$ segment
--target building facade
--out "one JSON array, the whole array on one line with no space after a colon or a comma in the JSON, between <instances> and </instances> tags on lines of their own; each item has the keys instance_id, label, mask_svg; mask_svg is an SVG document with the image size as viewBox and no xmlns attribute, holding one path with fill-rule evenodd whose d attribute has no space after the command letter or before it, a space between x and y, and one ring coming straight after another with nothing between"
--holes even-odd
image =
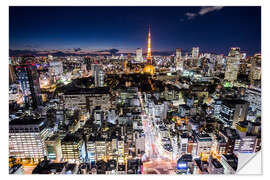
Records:
<instances>
[{"instance_id":1,"label":"building facade","mask_svg":"<svg viewBox=\"0 0 270 180\"><path fill-rule=\"evenodd\" d=\"M49 133L47 128L45 126L45 120L43 119L33 119L32 117L28 117L30 118L12 120L9 125L9 155L18 158L28 158L41 159L48 155L47 154L45 144L45 140L48 136Z\"/></svg>"},{"instance_id":2,"label":"building facade","mask_svg":"<svg viewBox=\"0 0 270 180\"><path fill-rule=\"evenodd\" d=\"M228 81L233 82L237 80L239 68L240 62L240 48L231 48L231 49L227 58L226 69L225 73L225 77L224 79Z\"/></svg>"},{"instance_id":3,"label":"building facade","mask_svg":"<svg viewBox=\"0 0 270 180\"><path fill-rule=\"evenodd\" d=\"M19 65L21 66L16 66L16 70L21 90L24 97L24 103L27 104L31 105L33 108L37 108L40 104L41 106L41 96L39 79L39 75L37 71L36 66L32 65Z\"/></svg>"}]
</instances>

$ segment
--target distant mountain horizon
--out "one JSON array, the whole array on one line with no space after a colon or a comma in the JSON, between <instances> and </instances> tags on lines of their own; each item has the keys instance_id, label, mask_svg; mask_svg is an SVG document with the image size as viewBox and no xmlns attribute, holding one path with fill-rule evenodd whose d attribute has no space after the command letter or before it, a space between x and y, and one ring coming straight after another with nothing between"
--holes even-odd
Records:
<instances>
[{"instance_id":1,"label":"distant mountain horizon","mask_svg":"<svg viewBox=\"0 0 270 180\"><path fill-rule=\"evenodd\" d=\"M24 49L9 49L9 56L17 56L15 57L24 56L46 56L50 55L58 57L63 56L97 56L102 55L106 56L117 55L122 55L120 54L126 55L130 54L131 55L136 55L136 52L123 52L117 49L94 50L87 50L77 49L73 48L75 49L61 50L44 50ZM159 56L166 56L175 55L175 50L169 50L167 51L152 51L152 55ZM183 57L185 53L191 53L191 51L189 50L182 50L182 55ZM217 53L209 52L207 53L216 54L223 54L221 53ZM142 54L146 56L146 52ZM201 52L199 53L203 53L205 52ZM227 53L223 53L224 55Z\"/></svg>"},{"instance_id":2,"label":"distant mountain horizon","mask_svg":"<svg viewBox=\"0 0 270 180\"><path fill-rule=\"evenodd\" d=\"M31 50L23 49L25 50L15 49L9 49L9 56L33 56L46 56L50 55L58 57L59 56L97 56L102 55L106 56L111 55L122 55L120 54L126 55L130 54L132 55L136 55L136 52L119 52L119 50L117 49L102 50L96 51L75 51L57 50L47 51ZM175 52L173 51L154 51L153 50L152 55L156 55L167 56L175 54ZM146 55L146 53L143 53L143 55Z\"/></svg>"}]
</instances>

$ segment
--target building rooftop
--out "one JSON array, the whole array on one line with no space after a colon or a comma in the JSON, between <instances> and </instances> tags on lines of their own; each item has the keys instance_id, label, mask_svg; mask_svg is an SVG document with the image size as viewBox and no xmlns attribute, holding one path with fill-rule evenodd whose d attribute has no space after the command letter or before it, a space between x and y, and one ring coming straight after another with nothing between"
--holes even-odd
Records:
<instances>
[{"instance_id":1,"label":"building rooftop","mask_svg":"<svg viewBox=\"0 0 270 180\"><path fill-rule=\"evenodd\" d=\"M224 158L229 165L236 171L238 166L238 157L234 154L227 155L229 154L223 154L222 157L224 157Z\"/></svg>"},{"instance_id":2,"label":"building rooftop","mask_svg":"<svg viewBox=\"0 0 270 180\"><path fill-rule=\"evenodd\" d=\"M58 134L54 134L54 135L47 138L46 141L55 141L59 138Z\"/></svg>"},{"instance_id":3,"label":"building rooftop","mask_svg":"<svg viewBox=\"0 0 270 180\"><path fill-rule=\"evenodd\" d=\"M230 138L237 139L239 138L239 136L236 131L235 129L232 129L228 127L227 127L223 129L220 129L220 132L224 135Z\"/></svg>"},{"instance_id":4,"label":"building rooftop","mask_svg":"<svg viewBox=\"0 0 270 180\"><path fill-rule=\"evenodd\" d=\"M199 141L212 141L212 138L208 135L210 134L204 133L199 133L201 134L196 134L197 139L196 137L196 139Z\"/></svg>"},{"instance_id":5,"label":"building rooftop","mask_svg":"<svg viewBox=\"0 0 270 180\"><path fill-rule=\"evenodd\" d=\"M27 116L20 118L11 120L9 123L10 126L17 125L37 125L41 126L45 121L45 119L43 118L36 118L32 116Z\"/></svg>"},{"instance_id":6,"label":"building rooftop","mask_svg":"<svg viewBox=\"0 0 270 180\"><path fill-rule=\"evenodd\" d=\"M103 87L87 88L73 87L75 86L71 87L68 87L64 89L64 94L66 95L81 94L108 94L110 93L109 88L110 87Z\"/></svg>"},{"instance_id":7,"label":"building rooftop","mask_svg":"<svg viewBox=\"0 0 270 180\"><path fill-rule=\"evenodd\" d=\"M60 163L51 163L51 162L47 160L43 160L45 161L40 162L32 172L32 174L46 174L57 173L61 173L66 165L67 163L68 162Z\"/></svg>"},{"instance_id":8,"label":"building rooftop","mask_svg":"<svg viewBox=\"0 0 270 180\"><path fill-rule=\"evenodd\" d=\"M226 99L225 101L224 99L222 103L228 107L233 108L235 108L236 105L241 104L247 104L248 102L244 100L238 99L230 99L232 100Z\"/></svg>"},{"instance_id":9,"label":"building rooftop","mask_svg":"<svg viewBox=\"0 0 270 180\"><path fill-rule=\"evenodd\" d=\"M61 143L78 143L81 139L82 138L74 134L68 134L62 139Z\"/></svg>"}]
</instances>

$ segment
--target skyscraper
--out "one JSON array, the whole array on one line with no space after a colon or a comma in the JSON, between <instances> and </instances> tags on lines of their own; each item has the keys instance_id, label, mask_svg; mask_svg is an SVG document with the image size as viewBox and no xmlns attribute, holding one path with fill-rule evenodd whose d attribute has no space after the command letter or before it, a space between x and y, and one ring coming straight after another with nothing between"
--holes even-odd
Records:
<instances>
[{"instance_id":1,"label":"skyscraper","mask_svg":"<svg viewBox=\"0 0 270 180\"><path fill-rule=\"evenodd\" d=\"M180 58L181 60L181 48L176 48L176 58Z\"/></svg>"},{"instance_id":2,"label":"skyscraper","mask_svg":"<svg viewBox=\"0 0 270 180\"><path fill-rule=\"evenodd\" d=\"M53 60L53 55L48 55L48 60Z\"/></svg>"},{"instance_id":3,"label":"skyscraper","mask_svg":"<svg viewBox=\"0 0 270 180\"><path fill-rule=\"evenodd\" d=\"M256 54L252 57L251 61L251 65L250 70L249 79L253 85L254 83L254 81L262 79L261 78L261 54Z\"/></svg>"},{"instance_id":4,"label":"skyscraper","mask_svg":"<svg viewBox=\"0 0 270 180\"><path fill-rule=\"evenodd\" d=\"M231 82L233 82L237 80L238 70L239 72L240 58L240 48L238 47L232 47L230 50L229 54L228 54L226 67L225 76L225 80L227 80Z\"/></svg>"},{"instance_id":5,"label":"skyscraper","mask_svg":"<svg viewBox=\"0 0 270 180\"><path fill-rule=\"evenodd\" d=\"M192 58L195 59L199 57L199 47L193 47L192 50Z\"/></svg>"},{"instance_id":6,"label":"skyscraper","mask_svg":"<svg viewBox=\"0 0 270 180\"><path fill-rule=\"evenodd\" d=\"M176 70L181 70L182 71L184 69L183 64L183 60L181 54L181 49L180 48L176 48L176 54L175 58L176 66Z\"/></svg>"},{"instance_id":7,"label":"skyscraper","mask_svg":"<svg viewBox=\"0 0 270 180\"><path fill-rule=\"evenodd\" d=\"M235 124L242 121L245 121L247 115L249 104L247 101L238 99L233 99L235 100L225 100L222 102L220 114L219 118L225 125L230 127L231 126L235 127Z\"/></svg>"},{"instance_id":8,"label":"skyscraper","mask_svg":"<svg viewBox=\"0 0 270 180\"><path fill-rule=\"evenodd\" d=\"M53 76L58 76L62 74L63 72L63 65L61 61L52 61L48 64L50 65L49 70L50 75Z\"/></svg>"},{"instance_id":9,"label":"skyscraper","mask_svg":"<svg viewBox=\"0 0 270 180\"><path fill-rule=\"evenodd\" d=\"M39 80L39 75L37 71L36 66L32 65L21 65L16 67L17 74L20 85L24 99L24 103L25 103L32 106L34 109L41 105L40 85Z\"/></svg>"},{"instance_id":10,"label":"skyscraper","mask_svg":"<svg viewBox=\"0 0 270 180\"><path fill-rule=\"evenodd\" d=\"M142 62L143 61L142 48L137 48L136 51L136 56L135 60L138 62Z\"/></svg>"},{"instance_id":11,"label":"skyscraper","mask_svg":"<svg viewBox=\"0 0 270 180\"><path fill-rule=\"evenodd\" d=\"M94 79L95 81L95 87L104 87L104 73L102 67L102 65L100 64L92 64L91 71L92 69Z\"/></svg>"},{"instance_id":12,"label":"skyscraper","mask_svg":"<svg viewBox=\"0 0 270 180\"><path fill-rule=\"evenodd\" d=\"M14 66L11 64L9 64L9 83L11 84L15 82L16 80L15 71L14 70Z\"/></svg>"}]
</instances>

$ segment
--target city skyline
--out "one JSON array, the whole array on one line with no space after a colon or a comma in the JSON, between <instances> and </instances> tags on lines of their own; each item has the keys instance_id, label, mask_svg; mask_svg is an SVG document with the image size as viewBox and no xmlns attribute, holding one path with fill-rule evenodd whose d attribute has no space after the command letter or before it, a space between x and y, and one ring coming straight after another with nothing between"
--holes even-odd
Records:
<instances>
[{"instance_id":1,"label":"city skyline","mask_svg":"<svg viewBox=\"0 0 270 180\"><path fill-rule=\"evenodd\" d=\"M260 52L261 46L261 36L260 7L158 7L10 7L10 34L10 55L18 50L23 53L34 54L40 54L58 52L65 54L71 53L78 54L93 54L97 52L101 54L109 52L114 49L119 53L135 53L136 48L142 48L144 53L146 52L146 37L148 30L148 25L151 24L151 32L155 38L152 39L152 52L163 52L171 53L177 48L188 50L195 46L200 46L201 52L215 52L219 54L227 54L229 48L234 46L241 47L242 51L250 55ZM208 38L210 34L212 38Z\"/></svg>"},{"instance_id":2,"label":"city skyline","mask_svg":"<svg viewBox=\"0 0 270 180\"><path fill-rule=\"evenodd\" d=\"M171 39L174 35L168 26L166 31L167 35L162 35L165 28L163 20L173 20L169 15L163 19L156 14L160 21L159 26L146 19L143 25L133 24L138 27L135 31L128 29L132 23L127 23L120 27L115 23L108 26L110 10L102 11L96 6L95 11L100 13L102 17L93 17L91 29L95 26L98 32L101 23L105 30L95 34L95 38L88 36L91 42L96 42L95 50L84 49L83 45L87 44L86 32L80 28L87 28L84 18L74 24L68 16L62 19L60 25L42 21L43 27L33 22L44 15L28 18L28 13L21 12L22 20L27 18L32 26L28 26L25 21L15 22L19 28L22 24L25 30L19 33L20 29L11 28L10 41L17 41L19 36L26 37L30 31L34 30L25 41L34 39L44 45L54 42L47 35L63 32L62 41L57 45L63 49L43 50L37 45L35 49L23 50L10 50L8 61L9 77L9 174L80 174L87 175L104 174L108 175L129 174L179 174L237 174L246 161L262 150L261 130L261 65L262 61L261 53L252 53L252 49L246 50L248 43L259 37L258 28L249 18L249 29L242 24L234 25L226 23L227 31L241 31L243 36L237 35L226 40L230 42L245 37L244 28L249 32L248 40L243 40L246 44L234 43L228 51L221 55L218 49L205 49L206 45L202 42L204 38L210 44L220 42L224 50L227 44L222 41L227 35L223 32L210 32L206 28L213 28L212 21L208 18L201 27L207 27L203 29L192 29L193 35L183 35L186 41L193 42L196 37L206 34L196 45L192 44L178 45L179 37ZM210 7L189 8L180 22L193 21L214 13L219 13L227 9L219 5ZM135 38L128 43L134 47L142 40L138 37L144 36L142 45L136 48L136 53L128 53L127 49L121 49L115 45L101 49L100 45L106 42L114 43L124 38ZM168 48L171 41L176 43L168 55L161 47ZM67 41L73 39L74 43L81 38L79 46L68 48L72 43ZM236 16L226 19L234 23L239 23ZM45 13L36 7L31 13ZM89 17L89 13L80 9L79 15L86 13L84 17ZM68 24L73 24L72 28L62 29ZM72 12L72 8L65 7L67 12ZM216 16L217 21L226 21ZM168 8L164 6L159 12ZM249 34L256 33L255 38ZM112 8L119 13L120 9ZM107 19L106 23L100 19ZM221 25L216 22L215 27ZM215 36L223 38L217 40ZM165 53L157 57L160 52ZM12 53L19 53L13 57ZM147 7L144 13L148 14ZM146 32L143 26L147 26ZM106 11L107 15L101 13ZM133 37L134 32L137 36Z\"/></svg>"}]
</instances>

